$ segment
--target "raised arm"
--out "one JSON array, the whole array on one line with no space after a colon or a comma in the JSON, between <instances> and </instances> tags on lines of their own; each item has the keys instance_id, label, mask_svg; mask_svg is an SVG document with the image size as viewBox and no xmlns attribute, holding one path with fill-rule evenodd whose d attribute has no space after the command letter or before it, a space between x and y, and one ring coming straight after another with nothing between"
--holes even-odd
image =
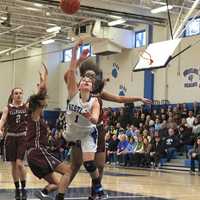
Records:
<instances>
[{"instance_id":1,"label":"raised arm","mask_svg":"<svg viewBox=\"0 0 200 200\"><path fill-rule=\"evenodd\" d=\"M4 137L3 136L3 129L7 120L8 112L8 107L6 106L3 111L0 121L0 138Z\"/></svg>"},{"instance_id":2,"label":"raised arm","mask_svg":"<svg viewBox=\"0 0 200 200\"><path fill-rule=\"evenodd\" d=\"M130 103L138 101L140 101L146 104L152 104L152 101L149 99L144 98L140 97L130 96L119 96L111 94L107 92L104 91L100 94L102 99L105 100L114 102L119 103Z\"/></svg>"},{"instance_id":3,"label":"raised arm","mask_svg":"<svg viewBox=\"0 0 200 200\"><path fill-rule=\"evenodd\" d=\"M40 77L40 83L38 85L38 92L36 93L41 94L46 94L47 92L47 87L48 75L48 71L47 67L43 62L42 66L42 70L43 72L40 71L39 73Z\"/></svg>"},{"instance_id":4,"label":"raised arm","mask_svg":"<svg viewBox=\"0 0 200 200\"><path fill-rule=\"evenodd\" d=\"M84 60L88 58L88 53L89 53L88 49L85 49L82 53L78 61L77 58L77 51L80 46L81 46L82 42L83 41L79 41L74 47L72 50L72 55L71 62L69 67L66 71L64 75L64 79L66 84L67 84L68 93L69 97L75 96L74 95L78 90L76 79L76 78L75 74L78 67L80 63Z\"/></svg>"}]
</instances>

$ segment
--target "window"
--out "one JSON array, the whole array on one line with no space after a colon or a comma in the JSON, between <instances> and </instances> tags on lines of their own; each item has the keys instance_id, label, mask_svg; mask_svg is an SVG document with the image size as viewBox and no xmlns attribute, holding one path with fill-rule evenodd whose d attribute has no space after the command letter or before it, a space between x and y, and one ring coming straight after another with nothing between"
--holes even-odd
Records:
<instances>
[{"instance_id":1,"label":"window","mask_svg":"<svg viewBox=\"0 0 200 200\"><path fill-rule=\"evenodd\" d=\"M65 51L64 49L63 56L63 62L70 62L72 54L72 49L66 49Z\"/></svg>"},{"instance_id":2,"label":"window","mask_svg":"<svg viewBox=\"0 0 200 200\"><path fill-rule=\"evenodd\" d=\"M196 35L200 34L200 17L199 17L195 19L192 21L191 21L192 19L189 20L186 26L186 28L184 34L185 37L190 36Z\"/></svg>"},{"instance_id":3,"label":"window","mask_svg":"<svg viewBox=\"0 0 200 200\"><path fill-rule=\"evenodd\" d=\"M65 49L63 52L63 62L70 62L71 60L72 53L72 49ZM96 56L92 53L92 49L90 44L86 44L82 46L81 46L78 51L77 54L77 58L79 58L81 53L84 49L89 49L89 54L92 56Z\"/></svg>"},{"instance_id":4,"label":"window","mask_svg":"<svg viewBox=\"0 0 200 200\"><path fill-rule=\"evenodd\" d=\"M137 48L142 47L146 45L146 31L144 30L142 31L135 32L135 48Z\"/></svg>"}]
</instances>

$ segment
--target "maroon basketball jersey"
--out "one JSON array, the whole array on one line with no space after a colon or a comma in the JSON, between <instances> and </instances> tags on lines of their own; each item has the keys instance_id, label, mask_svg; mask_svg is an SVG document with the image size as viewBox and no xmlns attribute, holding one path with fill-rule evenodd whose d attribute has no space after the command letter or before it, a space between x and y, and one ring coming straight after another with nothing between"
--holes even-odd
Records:
<instances>
[{"instance_id":1,"label":"maroon basketball jersey","mask_svg":"<svg viewBox=\"0 0 200 200\"><path fill-rule=\"evenodd\" d=\"M22 104L22 105L17 107L11 104L9 104L8 107L7 125L7 132L12 133L19 133L26 132L27 128L27 114L28 110L26 106L26 104Z\"/></svg>"},{"instance_id":2,"label":"maroon basketball jersey","mask_svg":"<svg viewBox=\"0 0 200 200\"><path fill-rule=\"evenodd\" d=\"M33 121L30 115L28 117L27 134L26 138L27 144L27 148L35 148L46 147L48 144L48 127L44 120L42 119L41 119L38 121Z\"/></svg>"}]
</instances>

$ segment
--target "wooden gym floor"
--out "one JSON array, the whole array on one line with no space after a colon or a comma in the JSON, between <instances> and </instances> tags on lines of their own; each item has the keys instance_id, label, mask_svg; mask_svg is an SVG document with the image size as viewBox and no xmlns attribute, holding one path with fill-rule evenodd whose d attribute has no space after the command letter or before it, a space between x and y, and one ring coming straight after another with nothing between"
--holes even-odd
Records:
<instances>
[{"instance_id":1,"label":"wooden gym floor","mask_svg":"<svg viewBox=\"0 0 200 200\"><path fill-rule=\"evenodd\" d=\"M190 200L199 199L200 195L200 176L193 176L186 172L182 173L178 172L172 172L170 173L166 172L152 171L116 168L110 167L106 167L103 182L104 189L108 192L110 199L122 200L176 200ZM83 170L81 170L74 180L67 192L65 198L68 199L78 200L79 199L87 199L88 193L89 193L90 179L87 173ZM0 162L0 200L9 200L14 199L14 188L10 172L10 167L9 163ZM29 198L28 199L32 200L36 200L33 193L37 189L43 188L46 183L34 177L28 167L27 168L28 172L27 177L27 185Z\"/></svg>"}]
</instances>

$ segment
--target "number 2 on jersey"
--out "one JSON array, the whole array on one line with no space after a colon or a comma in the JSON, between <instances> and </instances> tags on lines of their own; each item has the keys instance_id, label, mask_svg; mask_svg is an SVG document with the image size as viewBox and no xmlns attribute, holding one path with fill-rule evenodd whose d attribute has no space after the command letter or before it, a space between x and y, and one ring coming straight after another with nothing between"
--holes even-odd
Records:
<instances>
[{"instance_id":1,"label":"number 2 on jersey","mask_svg":"<svg viewBox=\"0 0 200 200\"><path fill-rule=\"evenodd\" d=\"M76 114L75 123L78 123L79 116L77 115Z\"/></svg>"},{"instance_id":2,"label":"number 2 on jersey","mask_svg":"<svg viewBox=\"0 0 200 200\"><path fill-rule=\"evenodd\" d=\"M20 123L21 116L19 114L17 115L16 116L16 123Z\"/></svg>"}]
</instances>

